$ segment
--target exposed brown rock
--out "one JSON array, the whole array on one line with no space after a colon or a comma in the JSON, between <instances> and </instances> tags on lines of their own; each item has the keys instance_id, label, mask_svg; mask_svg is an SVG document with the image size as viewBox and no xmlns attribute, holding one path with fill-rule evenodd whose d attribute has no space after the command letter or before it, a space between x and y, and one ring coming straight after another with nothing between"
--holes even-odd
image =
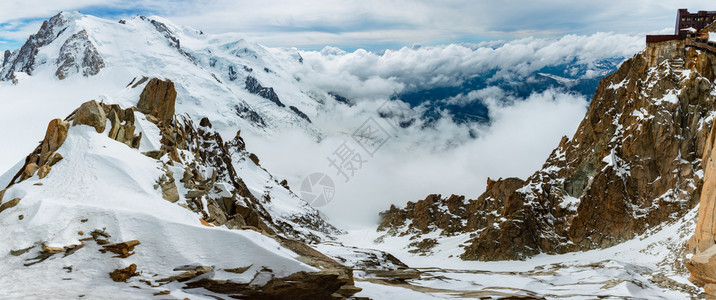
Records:
<instances>
[{"instance_id":1,"label":"exposed brown rock","mask_svg":"<svg viewBox=\"0 0 716 300\"><path fill-rule=\"evenodd\" d=\"M559 253L608 247L630 239L663 222L682 216L698 202L702 184L700 163L709 131L713 121L709 116L716 101L713 83L716 79L716 58L713 53L696 51L677 41L648 45L645 51L624 62L616 72L604 78L597 89L584 119L571 139L565 137L550 155L541 169L515 188L507 189L499 197L487 196L500 181L489 180L487 191L476 201L467 201L450 208L446 200L428 196L421 204L409 204L403 210L392 207L384 214L380 229L393 234L421 234L439 229L442 235L479 232L466 245L462 258L486 260L521 259L540 253ZM458 223L467 220L465 227ZM709 209L708 205L702 205L701 209ZM683 60L684 66L675 66Z\"/></svg>"},{"instance_id":2,"label":"exposed brown rock","mask_svg":"<svg viewBox=\"0 0 716 300\"><path fill-rule=\"evenodd\" d=\"M136 264L132 264L127 267L122 269L117 269L109 273L111 279L116 282L126 282L129 278L140 275L136 271L137 267Z\"/></svg>"},{"instance_id":3,"label":"exposed brown rock","mask_svg":"<svg viewBox=\"0 0 716 300\"><path fill-rule=\"evenodd\" d=\"M66 138L69 127L69 123L66 122L60 119L53 119L48 125L45 136L41 145L41 151L39 163L41 165L45 164L55 152L63 143Z\"/></svg>"},{"instance_id":4,"label":"exposed brown rock","mask_svg":"<svg viewBox=\"0 0 716 300\"><path fill-rule=\"evenodd\" d=\"M259 159L254 153L250 153L249 156L249 157L252 162L258 166L259 164L260 166L260 162Z\"/></svg>"},{"instance_id":5,"label":"exposed brown rock","mask_svg":"<svg viewBox=\"0 0 716 300\"><path fill-rule=\"evenodd\" d=\"M106 116L104 110L96 101L92 100L82 104L74 114L73 126L78 125L88 125L94 127L98 133L104 132L106 124Z\"/></svg>"},{"instance_id":6,"label":"exposed brown rock","mask_svg":"<svg viewBox=\"0 0 716 300\"><path fill-rule=\"evenodd\" d=\"M688 247L695 254L690 260L686 262L686 266L691 274L690 280L699 286L704 287L706 293L712 297L716 297L716 220L716 151L713 151L716 146L716 126L712 126L710 133L705 142L705 146L704 155L702 159L702 164L705 176L704 183L701 193L697 222L695 232L689 241Z\"/></svg>"},{"instance_id":7,"label":"exposed brown rock","mask_svg":"<svg viewBox=\"0 0 716 300\"><path fill-rule=\"evenodd\" d=\"M102 107L110 123L110 129L108 133L108 136L113 139L134 148L139 148L139 143L137 138L141 139L141 132L138 137L134 135L135 129L135 121L133 108L122 109L119 105L115 104L110 105L102 104Z\"/></svg>"},{"instance_id":8,"label":"exposed brown rock","mask_svg":"<svg viewBox=\"0 0 716 300\"><path fill-rule=\"evenodd\" d=\"M0 205L0 213L10 208L14 207L19 203L21 199L19 198L15 198L11 200Z\"/></svg>"},{"instance_id":9,"label":"exposed brown rock","mask_svg":"<svg viewBox=\"0 0 716 300\"><path fill-rule=\"evenodd\" d=\"M209 223L205 220L201 218L199 219L201 224L207 227L215 227Z\"/></svg>"},{"instance_id":10,"label":"exposed brown rock","mask_svg":"<svg viewBox=\"0 0 716 300\"><path fill-rule=\"evenodd\" d=\"M509 197L515 190L523 185L524 181L517 178L508 178L495 181L488 179L488 188L477 200L465 200L465 196L452 195L447 198L443 198L439 195L434 194L414 203L409 201L404 209L400 209L393 205L389 210L381 213L381 222L378 228L379 231L389 230L390 234L398 234L397 230L409 220L412 221L405 232L399 233L402 235L414 233L426 233L436 228L442 230L442 234L449 235L477 230L496 220L503 213L503 208ZM492 211L497 211L498 215L493 214Z\"/></svg>"},{"instance_id":11,"label":"exposed brown rock","mask_svg":"<svg viewBox=\"0 0 716 300\"><path fill-rule=\"evenodd\" d=\"M716 165L716 151L713 151L716 146L716 126L712 126L709 137L706 141L704 155L702 159L702 163L705 177L703 187L701 193L700 203L695 233L689 241L689 247L692 252L697 253L703 252L715 245L716 245Z\"/></svg>"},{"instance_id":12,"label":"exposed brown rock","mask_svg":"<svg viewBox=\"0 0 716 300\"><path fill-rule=\"evenodd\" d=\"M174 281L183 282L193 279L199 276L209 272L213 270L213 267L209 266L198 266L191 270L188 270L178 275L173 276L157 280L157 282L170 282Z\"/></svg>"},{"instance_id":13,"label":"exposed brown rock","mask_svg":"<svg viewBox=\"0 0 716 300\"><path fill-rule=\"evenodd\" d=\"M165 123L171 121L174 116L175 106L175 102L177 94L172 81L168 80L163 81L153 77L147 84L141 94L137 106L140 112L154 116L160 121Z\"/></svg>"},{"instance_id":14,"label":"exposed brown rock","mask_svg":"<svg viewBox=\"0 0 716 300\"><path fill-rule=\"evenodd\" d=\"M49 173L51 169L52 168L48 165L42 165L38 170L38 177L41 179L45 178Z\"/></svg>"},{"instance_id":15,"label":"exposed brown rock","mask_svg":"<svg viewBox=\"0 0 716 300\"><path fill-rule=\"evenodd\" d=\"M108 251L112 252L116 254L118 258L125 258L130 256L134 254L134 247L142 243L136 240L132 240L130 241L102 246L104 248L99 250L103 253L105 253Z\"/></svg>"},{"instance_id":16,"label":"exposed brown rock","mask_svg":"<svg viewBox=\"0 0 716 300\"><path fill-rule=\"evenodd\" d=\"M230 294L240 294L242 299L312 299L333 299L345 297L344 295L336 294L345 283L337 279L340 275L327 272L299 272L283 278L273 278L266 284L262 286L255 286L245 283L237 283L226 280L203 279L187 283L187 288L204 288L215 293Z\"/></svg>"},{"instance_id":17,"label":"exposed brown rock","mask_svg":"<svg viewBox=\"0 0 716 300\"><path fill-rule=\"evenodd\" d=\"M690 260L686 262L686 265L691 274L689 279L695 284L702 287L711 284L711 285L716 284L716 246L712 246L694 255ZM716 296L714 293L709 293L709 288L705 291L711 296Z\"/></svg>"},{"instance_id":18,"label":"exposed brown rock","mask_svg":"<svg viewBox=\"0 0 716 300\"><path fill-rule=\"evenodd\" d=\"M49 159L48 164L50 166L54 166L55 164L63 159L63 156L58 153L56 153Z\"/></svg>"},{"instance_id":19,"label":"exposed brown rock","mask_svg":"<svg viewBox=\"0 0 716 300\"><path fill-rule=\"evenodd\" d=\"M62 253L66 251L67 250L63 247L52 247L44 245L42 245L42 251L53 254Z\"/></svg>"},{"instance_id":20,"label":"exposed brown rock","mask_svg":"<svg viewBox=\"0 0 716 300\"><path fill-rule=\"evenodd\" d=\"M179 200L180 198L173 174L172 170L171 172L165 165L165 174L160 177L155 185L155 189L161 188L162 194L162 198L173 203Z\"/></svg>"},{"instance_id":21,"label":"exposed brown rock","mask_svg":"<svg viewBox=\"0 0 716 300\"><path fill-rule=\"evenodd\" d=\"M276 236L281 245L291 250L300 256L298 259L303 262L314 267L321 269L321 273L331 274L336 274L334 281L329 284L333 285L338 284L338 289L334 291L343 296L348 298L362 289L355 287L353 277L353 270L341 264L301 242ZM327 280L327 278L320 277L324 280Z\"/></svg>"},{"instance_id":22,"label":"exposed brown rock","mask_svg":"<svg viewBox=\"0 0 716 300\"><path fill-rule=\"evenodd\" d=\"M37 164L33 162L34 163L30 163L25 166L22 172L22 176L23 180L29 178L33 177L39 168Z\"/></svg>"},{"instance_id":23,"label":"exposed brown rock","mask_svg":"<svg viewBox=\"0 0 716 300\"><path fill-rule=\"evenodd\" d=\"M143 152L144 155L154 159L158 160L166 154L166 152L162 150L155 150L151 151Z\"/></svg>"}]
</instances>

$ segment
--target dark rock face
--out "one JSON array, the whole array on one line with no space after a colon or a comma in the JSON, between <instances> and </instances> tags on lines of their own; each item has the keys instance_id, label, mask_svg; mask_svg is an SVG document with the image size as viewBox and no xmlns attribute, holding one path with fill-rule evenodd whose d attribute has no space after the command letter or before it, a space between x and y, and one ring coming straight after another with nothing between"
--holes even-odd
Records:
<instances>
[{"instance_id":1,"label":"dark rock face","mask_svg":"<svg viewBox=\"0 0 716 300\"><path fill-rule=\"evenodd\" d=\"M147 84L140 96L140 99L137 106L140 112L156 117L159 121L166 122L170 122L174 115L175 103L177 94L173 82L169 80L163 81L153 77Z\"/></svg>"},{"instance_id":2,"label":"dark rock face","mask_svg":"<svg viewBox=\"0 0 716 300\"><path fill-rule=\"evenodd\" d=\"M75 34L64 43L60 50L60 55L57 61L58 68L55 74L60 80L64 79L72 73L80 73L86 77L98 74L100 70L105 67L104 61L93 44L89 39L86 31L83 30Z\"/></svg>"},{"instance_id":3,"label":"dark rock face","mask_svg":"<svg viewBox=\"0 0 716 300\"><path fill-rule=\"evenodd\" d=\"M271 101L278 105L280 107L284 107L286 106L282 103L272 87L264 87L259 83L257 79L251 76L247 76L245 83L245 87L250 93L255 94Z\"/></svg>"},{"instance_id":4,"label":"dark rock face","mask_svg":"<svg viewBox=\"0 0 716 300\"><path fill-rule=\"evenodd\" d=\"M349 106L353 106L355 105L351 100L336 93L331 92L327 93L334 98L337 101L341 103L345 104Z\"/></svg>"},{"instance_id":5,"label":"dark rock face","mask_svg":"<svg viewBox=\"0 0 716 300\"><path fill-rule=\"evenodd\" d=\"M5 50L4 52L2 65L0 65L0 69L6 65L7 64L12 53L8 50Z\"/></svg>"},{"instance_id":6,"label":"dark rock face","mask_svg":"<svg viewBox=\"0 0 716 300\"><path fill-rule=\"evenodd\" d=\"M235 81L238 77L237 78L237 73L233 65L228 67L228 72L229 80L231 81Z\"/></svg>"},{"instance_id":7,"label":"dark rock face","mask_svg":"<svg viewBox=\"0 0 716 300\"><path fill-rule=\"evenodd\" d=\"M469 240L461 257L467 260L488 260L521 259L540 253L558 253L608 247L632 238L650 228L673 218L679 218L698 203L703 177L700 163L709 129L713 121L711 111L716 100L714 83L716 67L714 54L684 48L683 42L674 41L652 45L623 64L618 71L601 81L585 117L571 140L565 136L541 168L523 183L515 185L493 201L464 202L450 209L446 200L425 199L426 208L408 204L404 210L392 208L383 214L384 220L380 229L396 234L412 234L399 220L401 215L417 217L409 225L419 232L441 230L443 234L460 233L474 233L474 237ZM483 218L465 217L459 212L471 209L471 205L482 205ZM467 221L467 225L456 231L446 224L452 218ZM419 211L449 212L449 216L429 217ZM495 183L488 183L487 191L480 198L495 192ZM686 64L683 68L692 72L684 72L676 65L683 60Z\"/></svg>"},{"instance_id":8,"label":"dark rock face","mask_svg":"<svg viewBox=\"0 0 716 300\"><path fill-rule=\"evenodd\" d=\"M294 106L289 106L290 110L297 114L300 117L304 119L310 123L312 123L309 117L304 113Z\"/></svg>"},{"instance_id":9,"label":"dark rock face","mask_svg":"<svg viewBox=\"0 0 716 300\"><path fill-rule=\"evenodd\" d=\"M248 120L253 123L259 127L266 127L266 124L262 117L250 107L246 105L235 105L234 110L238 116L244 119Z\"/></svg>"},{"instance_id":10,"label":"dark rock face","mask_svg":"<svg viewBox=\"0 0 716 300\"><path fill-rule=\"evenodd\" d=\"M31 75L35 67L35 62L36 56L40 48L54 41L66 28L68 22L61 12L43 23L39 31L35 34L30 36L23 46L17 51L10 56L5 55L3 67L0 73L0 80L12 80L14 72L25 72Z\"/></svg>"},{"instance_id":11,"label":"dark rock face","mask_svg":"<svg viewBox=\"0 0 716 300\"><path fill-rule=\"evenodd\" d=\"M151 19L149 19L143 16L140 16L141 19L146 21L148 20L155 28L159 32L167 39L169 46L174 48L191 61L196 64L196 59L188 52L181 48L180 41L173 33L164 23Z\"/></svg>"}]
</instances>

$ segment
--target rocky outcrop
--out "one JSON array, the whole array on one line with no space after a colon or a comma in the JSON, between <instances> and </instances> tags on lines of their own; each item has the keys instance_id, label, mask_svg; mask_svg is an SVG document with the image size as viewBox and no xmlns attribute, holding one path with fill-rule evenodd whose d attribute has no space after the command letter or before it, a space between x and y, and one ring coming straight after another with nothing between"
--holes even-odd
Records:
<instances>
[{"instance_id":1,"label":"rocky outcrop","mask_svg":"<svg viewBox=\"0 0 716 300\"><path fill-rule=\"evenodd\" d=\"M137 107L140 112L153 116L159 121L164 122L170 122L174 116L175 104L177 94L172 81L168 80L161 80L153 77L147 84L141 94Z\"/></svg>"},{"instance_id":2,"label":"rocky outcrop","mask_svg":"<svg viewBox=\"0 0 716 300\"><path fill-rule=\"evenodd\" d=\"M238 104L234 106L234 110L236 114L240 117L249 121L253 124L260 128L264 128L267 126L266 123L260 115L250 107L248 105L241 103L243 104Z\"/></svg>"},{"instance_id":3,"label":"rocky outcrop","mask_svg":"<svg viewBox=\"0 0 716 300\"><path fill-rule=\"evenodd\" d=\"M58 68L54 74L61 80L74 73L80 73L86 77L98 74L100 70L105 67L104 61L93 44L89 39L86 30L82 30L66 40L60 50L60 54L57 60Z\"/></svg>"},{"instance_id":4,"label":"rocky outcrop","mask_svg":"<svg viewBox=\"0 0 716 300\"><path fill-rule=\"evenodd\" d=\"M650 44L647 50L624 62L618 70L601 81L584 119L571 139L564 137L542 167L502 201L491 202L483 212L486 222L471 226L461 226L462 230L445 230L445 222L420 216L426 220L412 220L411 225L427 223L428 230L439 230L444 234L460 233L473 236L465 243L462 258L486 260L522 259L538 253L558 253L608 247L632 238L659 224L682 216L699 201L703 177L700 163L709 129L713 121L712 109L716 99L713 82L716 78L715 54L669 44ZM469 209L470 201L449 209L444 201L433 201L431 210L449 213L447 219L464 220L459 211ZM392 233L408 232L405 226L390 225L381 227ZM405 209L405 214L418 215L418 205ZM684 64L677 68L675 60ZM487 194L493 190L488 183Z\"/></svg>"},{"instance_id":5,"label":"rocky outcrop","mask_svg":"<svg viewBox=\"0 0 716 300\"><path fill-rule=\"evenodd\" d=\"M35 34L30 36L23 46L8 57L6 52L3 67L0 71L0 79L5 81L12 80L15 72L24 72L31 75L36 66L36 56L40 48L51 43L66 29L69 22L61 12L43 23L39 31Z\"/></svg>"},{"instance_id":6,"label":"rocky outcrop","mask_svg":"<svg viewBox=\"0 0 716 300\"><path fill-rule=\"evenodd\" d=\"M37 148L27 157L23 166L13 178L8 187L34 176L37 174L42 179L50 173L52 167L64 158L57 151L65 141L70 126L85 125L91 126L99 133L107 133L108 137L135 149L139 148L142 134L135 135L134 112L133 108L122 109L117 105L109 105L92 100L82 104L79 108L70 114L65 120L55 119L49 123L43 140ZM106 130L108 120L111 127Z\"/></svg>"},{"instance_id":7,"label":"rocky outcrop","mask_svg":"<svg viewBox=\"0 0 716 300\"><path fill-rule=\"evenodd\" d=\"M708 139L706 141L702 164L705 175L703 187L701 192L700 203L697 222L694 234L689 241L688 245L689 249L694 255L690 260L686 262L686 266L691 273L690 280L700 286L704 287L706 293L712 297L716 297L716 224L715 220L716 216L716 151L713 151L716 146L716 126L712 126Z\"/></svg>"},{"instance_id":8,"label":"rocky outcrop","mask_svg":"<svg viewBox=\"0 0 716 300\"><path fill-rule=\"evenodd\" d=\"M98 133L104 132L106 124L106 115L102 107L95 101L91 100L82 104L79 109L75 111L73 121L73 126L80 125L88 125L94 127Z\"/></svg>"},{"instance_id":9,"label":"rocky outcrop","mask_svg":"<svg viewBox=\"0 0 716 300\"><path fill-rule=\"evenodd\" d=\"M297 108L298 107L293 106L289 106L290 110L294 112L295 114L304 119L310 123L312 123L309 117L304 113Z\"/></svg>"},{"instance_id":10,"label":"rocky outcrop","mask_svg":"<svg viewBox=\"0 0 716 300\"><path fill-rule=\"evenodd\" d=\"M150 22L155 29L165 37L167 41L169 46L174 48L180 53L194 63L196 63L196 59L188 52L181 47L180 41L168 27L163 23L153 19L150 19L144 16L139 16L140 19L146 21Z\"/></svg>"},{"instance_id":11,"label":"rocky outcrop","mask_svg":"<svg viewBox=\"0 0 716 300\"><path fill-rule=\"evenodd\" d=\"M280 107L284 107L286 106L282 103L272 87L264 87L259 83L257 79L251 76L247 76L245 83L245 88L251 93L259 96L271 101Z\"/></svg>"},{"instance_id":12,"label":"rocky outcrop","mask_svg":"<svg viewBox=\"0 0 716 300\"><path fill-rule=\"evenodd\" d=\"M135 117L133 108L122 109L119 105L115 104L108 105L102 104L102 108L106 117L109 121L110 127L107 135L112 139L125 144L138 150L140 141L141 142L142 132L135 136L134 133L136 128L135 123Z\"/></svg>"},{"instance_id":13,"label":"rocky outcrop","mask_svg":"<svg viewBox=\"0 0 716 300\"><path fill-rule=\"evenodd\" d=\"M226 280L203 279L191 282L186 285L186 288L202 288L216 293L234 295L238 294L243 299L304 299L308 300L313 299L345 299L346 297L339 293L341 288L347 283L338 280L340 275L322 272L298 272L282 278L273 278L264 285L252 285L249 283L237 283ZM359 289L348 296L357 293L360 289Z\"/></svg>"},{"instance_id":14,"label":"rocky outcrop","mask_svg":"<svg viewBox=\"0 0 716 300\"><path fill-rule=\"evenodd\" d=\"M41 144L41 150L39 160L39 165L44 165L51 157L55 152L64 142L66 138L69 127L69 123L64 121L60 119L53 119L48 125L45 136ZM57 162L51 162L51 166L52 165Z\"/></svg>"},{"instance_id":15,"label":"rocky outcrop","mask_svg":"<svg viewBox=\"0 0 716 300\"><path fill-rule=\"evenodd\" d=\"M238 77L237 73L234 66L229 66L228 68L228 72L229 80L231 81L235 81Z\"/></svg>"},{"instance_id":16,"label":"rocky outcrop","mask_svg":"<svg viewBox=\"0 0 716 300\"><path fill-rule=\"evenodd\" d=\"M0 70L7 64L12 53L8 50L5 50L3 56L2 66L1 64L0 66Z\"/></svg>"},{"instance_id":17,"label":"rocky outcrop","mask_svg":"<svg viewBox=\"0 0 716 300\"><path fill-rule=\"evenodd\" d=\"M136 264L131 264L131 265L125 268L119 269L117 269L113 271L109 274L111 279L116 282L125 282L130 278L138 275L140 274L136 272L137 268Z\"/></svg>"},{"instance_id":18,"label":"rocky outcrop","mask_svg":"<svg viewBox=\"0 0 716 300\"><path fill-rule=\"evenodd\" d=\"M108 245L104 245L102 249L99 250L103 253L110 252L117 254L116 258L126 258L134 254L134 248L142 243L136 240L132 240L130 241Z\"/></svg>"}]
</instances>

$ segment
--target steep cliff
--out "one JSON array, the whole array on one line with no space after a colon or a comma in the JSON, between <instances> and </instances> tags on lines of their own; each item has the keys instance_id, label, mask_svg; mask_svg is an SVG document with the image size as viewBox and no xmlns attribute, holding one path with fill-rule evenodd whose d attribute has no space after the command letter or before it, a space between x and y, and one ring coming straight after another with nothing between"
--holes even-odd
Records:
<instances>
[{"instance_id":1,"label":"steep cliff","mask_svg":"<svg viewBox=\"0 0 716 300\"><path fill-rule=\"evenodd\" d=\"M403 209L393 207L382 214L383 221L378 230L388 230L388 235L423 234L427 231L438 231L442 235L465 234L463 260L482 260L522 259L540 253L559 253L608 247L632 238L653 226L679 218L698 203L703 179L701 160L707 135L714 118L713 106L716 95L713 82L716 77L715 54L686 47L682 40L648 45L646 50L623 63L618 70L601 81L584 119L571 139L564 137L541 168L516 188L513 179L488 182L487 191L475 201L434 201L429 197ZM422 218L418 208L425 207L451 215L455 220L449 228L439 221Z\"/></svg>"},{"instance_id":2,"label":"steep cliff","mask_svg":"<svg viewBox=\"0 0 716 300\"><path fill-rule=\"evenodd\" d=\"M715 146L714 142L716 138L716 127L713 127L706 142L702 165L705 172L705 176L698 213L698 219L694 234L689 241L688 245L689 249L694 255L690 260L686 262L686 266L691 273L690 280L700 286L704 287L706 293L712 296L716 296L716 260L713 259L716 254L716 223L713 221L716 216L716 167L713 160L716 159L716 152L713 151Z\"/></svg>"}]
</instances>

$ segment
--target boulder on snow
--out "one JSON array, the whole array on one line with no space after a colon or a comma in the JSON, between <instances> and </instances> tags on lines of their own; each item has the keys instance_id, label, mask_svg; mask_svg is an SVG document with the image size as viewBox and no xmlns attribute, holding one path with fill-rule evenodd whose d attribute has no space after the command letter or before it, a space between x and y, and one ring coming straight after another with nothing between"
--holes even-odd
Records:
<instances>
[{"instance_id":1,"label":"boulder on snow","mask_svg":"<svg viewBox=\"0 0 716 300\"><path fill-rule=\"evenodd\" d=\"M92 100L82 104L77 110L74 115L73 126L78 125L88 125L94 127L98 133L104 132L106 124L106 116L104 111L102 107L96 101Z\"/></svg>"},{"instance_id":2,"label":"boulder on snow","mask_svg":"<svg viewBox=\"0 0 716 300\"><path fill-rule=\"evenodd\" d=\"M48 125L46 132L45 137L42 142L41 146L41 150L39 164L43 165L48 161L50 157L63 143L66 138L69 127L69 123L64 121L60 119L53 119Z\"/></svg>"},{"instance_id":3,"label":"boulder on snow","mask_svg":"<svg viewBox=\"0 0 716 300\"><path fill-rule=\"evenodd\" d=\"M174 116L175 108L175 102L177 94L172 81L168 80L161 80L153 77L147 84L141 94L137 106L140 112L156 117L160 122L170 122Z\"/></svg>"},{"instance_id":4,"label":"boulder on snow","mask_svg":"<svg viewBox=\"0 0 716 300\"><path fill-rule=\"evenodd\" d=\"M110 277L113 281L118 282L125 282L131 277L139 275L136 271L137 267L136 264L131 264L131 265L125 268L121 269L117 269L113 271L110 273Z\"/></svg>"},{"instance_id":5,"label":"boulder on snow","mask_svg":"<svg viewBox=\"0 0 716 300\"><path fill-rule=\"evenodd\" d=\"M214 268L210 266L198 266L193 269L187 270L181 274L157 280L157 282L171 282L173 281L184 282L195 278L206 273L213 271ZM183 268L178 268L177 271Z\"/></svg>"},{"instance_id":6,"label":"boulder on snow","mask_svg":"<svg viewBox=\"0 0 716 300\"><path fill-rule=\"evenodd\" d=\"M19 198L15 198L10 201L6 202L1 205L0 206L0 213L1 213L5 210L11 208L15 206L19 203L21 199Z\"/></svg>"},{"instance_id":7,"label":"boulder on snow","mask_svg":"<svg viewBox=\"0 0 716 300\"><path fill-rule=\"evenodd\" d=\"M122 258L126 258L134 254L134 247L142 243L137 240L132 240L130 241L113 244L103 246L103 249L100 249L101 252L105 253L109 251L118 255L114 257Z\"/></svg>"}]
</instances>

